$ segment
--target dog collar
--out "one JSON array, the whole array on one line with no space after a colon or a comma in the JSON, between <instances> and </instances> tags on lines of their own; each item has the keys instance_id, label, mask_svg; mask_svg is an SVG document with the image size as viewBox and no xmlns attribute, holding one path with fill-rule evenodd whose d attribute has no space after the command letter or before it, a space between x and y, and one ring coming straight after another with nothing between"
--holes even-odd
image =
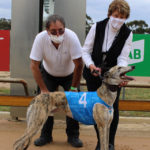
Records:
<instances>
[{"instance_id":1,"label":"dog collar","mask_svg":"<svg viewBox=\"0 0 150 150\"><path fill-rule=\"evenodd\" d=\"M116 85L107 85L110 91L112 92L116 92L118 90L118 86Z\"/></svg>"},{"instance_id":2,"label":"dog collar","mask_svg":"<svg viewBox=\"0 0 150 150\"><path fill-rule=\"evenodd\" d=\"M118 89L118 85L112 85L108 84L105 82L103 80L103 84L104 82L105 84L110 91L112 92L116 92Z\"/></svg>"}]
</instances>

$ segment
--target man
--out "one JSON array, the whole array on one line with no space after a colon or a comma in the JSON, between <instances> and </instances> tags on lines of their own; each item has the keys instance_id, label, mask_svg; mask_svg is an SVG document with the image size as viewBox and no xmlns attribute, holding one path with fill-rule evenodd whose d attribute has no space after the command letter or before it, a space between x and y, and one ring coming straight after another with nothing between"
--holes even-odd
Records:
<instances>
[{"instance_id":1,"label":"man","mask_svg":"<svg viewBox=\"0 0 150 150\"><path fill-rule=\"evenodd\" d=\"M102 82L102 81L99 77L99 75L93 72L95 70L101 74L103 75L108 69L116 65L121 66L126 66L128 65L128 61L129 51L131 50L132 40L132 33L128 27L125 24L126 19L129 17L130 13L130 8L128 4L125 0L113 0L111 4L109 5L108 14L108 18L105 19L99 22L98 22L92 26L87 36L84 44L83 49L82 57L85 64L86 65L83 72L83 75L86 81L87 85L88 91L96 91L100 86ZM121 88L118 88L117 93L117 97L113 107L114 107L114 117L110 127L109 142L109 150L113 150L115 149L114 144L116 132L119 120L119 114L118 105L120 92ZM99 132L96 125L95 124L95 129L97 134L98 140L96 150L99 150L100 145ZM121 86L119 87L124 86L128 83L124 82L119 85Z\"/></svg>"},{"instance_id":2,"label":"man","mask_svg":"<svg viewBox=\"0 0 150 150\"><path fill-rule=\"evenodd\" d=\"M64 19L60 16L56 15L53 15L48 17L46 24L46 30L38 34L35 39L32 48L30 56L31 62L31 69L35 80L39 88L38 93L45 93L51 91L51 92L56 91L59 85L63 87L65 91L71 90L72 91L77 91L77 87L79 84L81 76L83 65L81 54L81 46L79 40L77 36L74 32L69 29L65 28L65 23ZM75 147L81 147L83 146L82 142L79 138L79 123L71 118L67 117L66 118L67 127L66 131L68 138L68 143ZM40 138L39 138L33 143L37 146L41 146L46 144L52 142L53 138L52 139L53 122L53 116L49 116L48 119L42 129ZM40 66L41 63L41 68Z\"/></svg>"}]
</instances>

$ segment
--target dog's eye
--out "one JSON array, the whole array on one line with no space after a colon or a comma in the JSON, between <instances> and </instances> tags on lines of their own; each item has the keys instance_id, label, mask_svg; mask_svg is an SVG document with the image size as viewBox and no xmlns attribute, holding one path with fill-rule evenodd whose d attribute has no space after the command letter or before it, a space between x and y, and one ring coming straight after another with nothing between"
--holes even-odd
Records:
<instances>
[{"instance_id":1,"label":"dog's eye","mask_svg":"<svg viewBox=\"0 0 150 150\"><path fill-rule=\"evenodd\" d=\"M120 70L121 68L122 67L117 68Z\"/></svg>"}]
</instances>

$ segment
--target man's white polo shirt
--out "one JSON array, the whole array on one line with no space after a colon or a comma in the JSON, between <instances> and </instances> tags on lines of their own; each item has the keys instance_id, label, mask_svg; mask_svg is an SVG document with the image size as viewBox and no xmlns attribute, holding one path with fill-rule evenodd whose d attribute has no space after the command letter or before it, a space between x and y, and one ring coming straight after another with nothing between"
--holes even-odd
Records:
<instances>
[{"instance_id":1,"label":"man's white polo shirt","mask_svg":"<svg viewBox=\"0 0 150 150\"><path fill-rule=\"evenodd\" d=\"M74 69L74 64L72 60L76 59L81 57L81 45L79 40L77 36L72 30L65 28L64 39L63 41L59 46L57 50L51 41L50 37L45 29L45 31L43 31L37 35L34 41L30 55L30 59L38 61L43 61L43 65L46 71L53 76L62 77L66 76L72 73Z\"/></svg>"}]
</instances>

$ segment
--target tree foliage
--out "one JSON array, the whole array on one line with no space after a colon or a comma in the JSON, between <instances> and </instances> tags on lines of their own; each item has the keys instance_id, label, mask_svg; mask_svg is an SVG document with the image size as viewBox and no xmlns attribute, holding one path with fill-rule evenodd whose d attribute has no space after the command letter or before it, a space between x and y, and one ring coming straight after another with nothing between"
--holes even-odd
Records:
<instances>
[{"instance_id":1,"label":"tree foliage","mask_svg":"<svg viewBox=\"0 0 150 150\"><path fill-rule=\"evenodd\" d=\"M135 21L128 22L127 25L132 31L133 33L140 34L150 34L150 28L149 28L147 23L145 21L141 20L133 20Z\"/></svg>"},{"instance_id":2,"label":"tree foliage","mask_svg":"<svg viewBox=\"0 0 150 150\"><path fill-rule=\"evenodd\" d=\"M92 18L86 14L86 35L87 35L92 25L94 24Z\"/></svg>"},{"instance_id":3,"label":"tree foliage","mask_svg":"<svg viewBox=\"0 0 150 150\"><path fill-rule=\"evenodd\" d=\"M143 20L133 20L135 21L127 22L127 26L131 29L133 33L140 34L150 34L150 28L147 23ZM92 25L94 24L92 18L86 14L86 36L89 31Z\"/></svg>"},{"instance_id":4,"label":"tree foliage","mask_svg":"<svg viewBox=\"0 0 150 150\"><path fill-rule=\"evenodd\" d=\"M0 30L10 30L11 28L11 20L10 19L0 18Z\"/></svg>"}]
</instances>

